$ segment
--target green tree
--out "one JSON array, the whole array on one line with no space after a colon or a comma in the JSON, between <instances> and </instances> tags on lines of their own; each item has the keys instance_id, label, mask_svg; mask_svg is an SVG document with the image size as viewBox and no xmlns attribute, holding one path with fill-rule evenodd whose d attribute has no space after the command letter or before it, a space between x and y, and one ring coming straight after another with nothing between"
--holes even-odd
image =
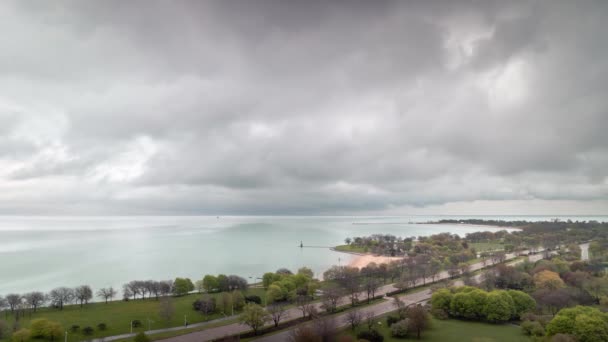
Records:
<instances>
[{"instance_id":1,"label":"green tree","mask_svg":"<svg viewBox=\"0 0 608 342\"><path fill-rule=\"evenodd\" d=\"M305 267L299 268L297 274L299 275L303 275L310 279L312 279L314 275L314 273L311 268Z\"/></svg>"},{"instance_id":2,"label":"green tree","mask_svg":"<svg viewBox=\"0 0 608 342\"><path fill-rule=\"evenodd\" d=\"M175 295L177 296L181 296L185 295L194 290L194 285L190 279L188 278L176 278L174 282L174 285L173 290Z\"/></svg>"},{"instance_id":3,"label":"green tree","mask_svg":"<svg viewBox=\"0 0 608 342\"><path fill-rule=\"evenodd\" d=\"M218 278L212 275L205 275L203 278L203 286L204 290L208 293L210 293L214 291L219 287L218 282Z\"/></svg>"},{"instance_id":4,"label":"green tree","mask_svg":"<svg viewBox=\"0 0 608 342\"><path fill-rule=\"evenodd\" d=\"M239 318L239 321L243 324L245 324L252 328L256 336L260 328L264 326L270 319L269 315L263 307L254 303L248 303L244 308L243 312Z\"/></svg>"},{"instance_id":5,"label":"green tree","mask_svg":"<svg viewBox=\"0 0 608 342\"><path fill-rule=\"evenodd\" d=\"M512 318L517 319L519 318L521 314L531 311L536 308L536 301L529 295L524 292L516 290L508 290L507 292L512 299L514 304L514 313Z\"/></svg>"},{"instance_id":6,"label":"green tree","mask_svg":"<svg viewBox=\"0 0 608 342\"><path fill-rule=\"evenodd\" d=\"M444 310L446 313L450 311L450 307L453 295L448 289L440 289L432 294L431 303L433 310Z\"/></svg>"},{"instance_id":7,"label":"green tree","mask_svg":"<svg viewBox=\"0 0 608 342\"><path fill-rule=\"evenodd\" d=\"M579 342L585 342L608 341L608 315L595 308L584 306L577 306L573 308L568 308L560 310L557 314L549 323L545 329L550 337L557 334L567 334L574 335Z\"/></svg>"},{"instance_id":8,"label":"green tree","mask_svg":"<svg viewBox=\"0 0 608 342\"><path fill-rule=\"evenodd\" d=\"M486 304L484 308L484 314L487 321L494 322L505 322L511 319L515 311L513 299L504 291L493 291L488 294Z\"/></svg>"},{"instance_id":9,"label":"green tree","mask_svg":"<svg viewBox=\"0 0 608 342\"><path fill-rule=\"evenodd\" d=\"M236 310L241 310L245 305L245 299L243 295L240 291L233 291L232 294L232 299L234 306Z\"/></svg>"},{"instance_id":10,"label":"green tree","mask_svg":"<svg viewBox=\"0 0 608 342\"><path fill-rule=\"evenodd\" d=\"M603 342L608 341L608 322L606 319L605 314L603 317L599 315L595 316L584 314L576 317L575 321L575 325L574 334L580 342Z\"/></svg>"}]
</instances>

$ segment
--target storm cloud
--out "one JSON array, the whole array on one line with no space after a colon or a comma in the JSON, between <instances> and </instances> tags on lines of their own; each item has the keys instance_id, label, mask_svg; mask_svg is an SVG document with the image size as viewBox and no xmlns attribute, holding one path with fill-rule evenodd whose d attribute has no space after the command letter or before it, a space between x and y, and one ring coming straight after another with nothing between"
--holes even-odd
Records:
<instances>
[{"instance_id":1,"label":"storm cloud","mask_svg":"<svg viewBox=\"0 0 608 342\"><path fill-rule=\"evenodd\" d=\"M494 1L249 1L5 1L0 9L0 214L321 214L412 213L451 207L497 211L511 204L549 214L589 213L604 214L608 208L608 41L606 34L608 4L603 1Z\"/></svg>"}]
</instances>

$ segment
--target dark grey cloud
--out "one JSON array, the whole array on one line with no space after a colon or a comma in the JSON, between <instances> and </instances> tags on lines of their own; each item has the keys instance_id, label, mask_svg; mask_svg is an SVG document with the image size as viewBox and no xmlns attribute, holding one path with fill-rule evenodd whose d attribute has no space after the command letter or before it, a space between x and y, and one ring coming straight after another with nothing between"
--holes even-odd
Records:
<instances>
[{"instance_id":1,"label":"dark grey cloud","mask_svg":"<svg viewBox=\"0 0 608 342\"><path fill-rule=\"evenodd\" d=\"M0 204L3 213L217 213L254 214L399 212L483 201L543 203L549 212L554 203L571 203L575 211L608 209L608 101L604 94L608 84L608 42L603 32L608 6L601 1L576 3L565 1L511 2L440 1L201 1L7 2L1 5L0 16L0 153Z\"/></svg>"}]
</instances>

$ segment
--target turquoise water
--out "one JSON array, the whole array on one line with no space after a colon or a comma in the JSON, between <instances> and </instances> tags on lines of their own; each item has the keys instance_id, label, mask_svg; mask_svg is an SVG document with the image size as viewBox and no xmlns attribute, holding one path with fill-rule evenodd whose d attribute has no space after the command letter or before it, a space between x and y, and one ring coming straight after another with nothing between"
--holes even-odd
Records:
<instances>
[{"instance_id":1,"label":"turquoise water","mask_svg":"<svg viewBox=\"0 0 608 342\"><path fill-rule=\"evenodd\" d=\"M236 274L252 280L266 272L285 267L294 270L302 266L311 267L318 275L331 265L350 261L350 255L331 251L327 248L298 248L301 240L305 245L328 247L343 243L346 237L383 233L406 237L447 232L461 234L480 230L480 228L455 225L420 225L409 222L425 222L449 217L435 216L386 217L163 217L0 217L0 294L37 290L46 291L58 286L75 286L86 283L96 288L108 286L120 287L123 283L136 279L172 279L178 276L199 279L205 274ZM556 217L526 216L487 217L490 218L540 220ZM608 217L570 217L579 220L592 219L606 221Z\"/></svg>"}]
</instances>

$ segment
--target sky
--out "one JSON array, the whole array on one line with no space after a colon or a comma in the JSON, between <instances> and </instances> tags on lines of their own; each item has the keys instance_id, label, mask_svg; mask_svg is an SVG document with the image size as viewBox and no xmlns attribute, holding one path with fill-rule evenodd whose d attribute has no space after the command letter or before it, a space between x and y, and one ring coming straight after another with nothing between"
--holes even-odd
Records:
<instances>
[{"instance_id":1,"label":"sky","mask_svg":"<svg viewBox=\"0 0 608 342\"><path fill-rule=\"evenodd\" d=\"M600 1L218 1L7 1L0 3L0 215L208 215L523 214L608 214L608 2Z\"/></svg>"}]
</instances>

